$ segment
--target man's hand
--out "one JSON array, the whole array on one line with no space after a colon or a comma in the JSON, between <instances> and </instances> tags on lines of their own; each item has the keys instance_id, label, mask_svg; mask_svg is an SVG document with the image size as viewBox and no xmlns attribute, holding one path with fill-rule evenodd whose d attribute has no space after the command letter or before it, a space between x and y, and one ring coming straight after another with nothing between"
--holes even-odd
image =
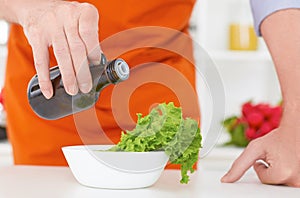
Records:
<instances>
[{"instance_id":1,"label":"man's hand","mask_svg":"<svg viewBox=\"0 0 300 198\"><path fill-rule=\"evenodd\" d=\"M62 75L62 79L67 93L71 95L75 95L79 89L84 93L90 92L92 85L92 81L89 69L89 64L100 64L100 49L98 37L98 23L99 17L97 9L92 4L54 0L16 0L8 3L10 8L15 15L15 22L21 24L25 34L32 48L34 58L34 62L41 90L46 98L50 98L53 94L52 85L49 76L49 60L48 47L52 46Z\"/></svg>"},{"instance_id":2,"label":"man's hand","mask_svg":"<svg viewBox=\"0 0 300 198\"><path fill-rule=\"evenodd\" d=\"M289 136L286 132L288 130L295 130L293 129L283 129L279 128L260 138L250 142L248 146L244 151L234 163L229 171L221 180L223 182L234 182L240 179L245 172L252 166L253 166L261 182L267 184L280 184L297 187L300 187L300 159L299 157L300 153L296 153L297 147L297 141L293 136ZM268 164L268 168L262 163L255 161L260 160L264 161Z\"/></svg>"},{"instance_id":3,"label":"man's hand","mask_svg":"<svg viewBox=\"0 0 300 198\"><path fill-rule=\"evenodd\" d=\"M275 12L267 17L260 26L261 32L273 58L280 83L283 99L283 113L280 125L278 129L259 139L250 143L246 149L238 159L234 163L228 174L222 178L222 182L235 182L244 174L247 169L253 165L256 172L261 182L268 184L282 184L296 187L300 187L300 125L299 121L300 103L300 85L299 87L300 71L300 13L300 9L285 9L280 11ZM260 158L269 164L268 168L261 164L255 163Z\"/></svg>"}]
</instances>

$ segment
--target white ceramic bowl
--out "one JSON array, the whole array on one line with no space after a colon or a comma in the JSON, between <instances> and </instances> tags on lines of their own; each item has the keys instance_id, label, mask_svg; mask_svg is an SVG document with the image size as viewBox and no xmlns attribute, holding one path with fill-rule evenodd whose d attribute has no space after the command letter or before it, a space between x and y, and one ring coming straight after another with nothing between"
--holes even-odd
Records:
<instances>
[{"instance_id":1,"label":"white ceramic bowl","mask_svg":"<svg viewBox=\"0 0 300 198\"><path fill-rule=\"evenodd\" d=\"M82 145L83 146L71 146L63 147L62 150L70 168L74 176L80 184L91 187L114 189L127 189L142 188L150 186L156 182L160 176L168 160L168 156L163 151L145 152L109 152L104 150L109 149L113 145L90 145L86 146Z\"/></svg>"}]
</instances>

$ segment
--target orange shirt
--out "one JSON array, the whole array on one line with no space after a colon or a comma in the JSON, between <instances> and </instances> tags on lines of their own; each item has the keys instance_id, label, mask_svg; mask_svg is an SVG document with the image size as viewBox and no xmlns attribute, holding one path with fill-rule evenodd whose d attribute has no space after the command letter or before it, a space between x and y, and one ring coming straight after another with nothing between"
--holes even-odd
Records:
<instances>
[{"instance_id":1,"label":"orange shirt","mask_svg":"<svg viewBox=\"0 0 300 198\"><path fill-rule=\"evenodd\" d=\"M101 0L88 1L97 7L100 15L99 32L99 38L103 50L109 59L119 56L126 60L132 69L130 79L117 86L110 86L103 90L99 99L94 109L72 116L53 121L44 120L35 115L28 104L27 95L27 84L35 73L31 48L28 43L20 26L12 24L8 46L9 50L7 62L5 85L5 105L7 112L7 126L9 138L13 148L15 164L53 165L67 165L61 150L62 146L83 144L100 144L115 143L119 141L121 130L132 129L136 120L136 112L147 114L151 106L157 103L174 101L176 105L181 105L180 97L184 95L189 104L183 109L185 115L199 118L198 106L190 106L195 103L193 93L185 93L190 87L195 88L195 72L192 57L192 44L187 35L179 36L177 31L187 33L189 19L195 0L153 0L149 1L131 0L126 1L118 0L105 1ZM52 51L50 48L50 66L55 66L56 62ZM145 26L154 26L171 28L167 29ZM95 109L96 114L92 114Z\"/></svg>"}]
</instances>

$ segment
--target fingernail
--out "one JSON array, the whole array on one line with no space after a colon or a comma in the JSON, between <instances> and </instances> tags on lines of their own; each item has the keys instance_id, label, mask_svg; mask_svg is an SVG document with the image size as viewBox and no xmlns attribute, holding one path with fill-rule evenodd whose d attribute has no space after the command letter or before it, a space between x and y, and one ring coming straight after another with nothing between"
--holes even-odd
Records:
<instances>
[{"instance_id":1,"label":"fingernail","mask_svg":"<svg viewBox=\"0 0 300 198\"><path fill-rule=\"evenodd\" d=\"M72 95L73 95L77 94L78 90L78 86L75 84L68 87L69 94L70 93Z\"/></svg>"},{"instance_id":2,"label":"fingernail","mask_svg":"<svg viewBox=\"0 0 300 198\"><path fill-rule=\"evenodd\" d=\"M84 84L80 84L80 90L84 93L88 93L91 89L92 87L90 83L82 83Z\"/></svg>"},{"instance_id":3,"label":"fingernail","mask_svg":"<svg viewBox=\"0 0 300 198\"><path fill-rule=\"evenodd\" d=\"M100 60L98 61L90 61L90 66L100 65L101 61Z\"/></svg>"},{"instance_id":4,"label":"fingernail","mask_svg":"<svg viewBox=\"0 0 300 198\"><path fill-rule=\"evenodd\" d=\"M93 61L95 65L98 65L102 62L99 60L97 61Z\"/></svg>"},{"instance_id":5,"label":"fingernail","mask_svg":"<svg viewBox=\"0 0 300 198\"><path fill-rule=\"evenodd\" d=\"M50 99L52 96L52 91L48 90L44 90L43 93L44 96L48 99Z\"/></svg>"},{"instance_id":6,"label":"fingernail","mask_svg":"<svg viewBox=\"0 0 300 198\"><path fill-rule=\"evenodd\" d=\"M221 178L221 182L224 183L228 182L228 173L227 173Z\"/></svg>"}]
</instances>

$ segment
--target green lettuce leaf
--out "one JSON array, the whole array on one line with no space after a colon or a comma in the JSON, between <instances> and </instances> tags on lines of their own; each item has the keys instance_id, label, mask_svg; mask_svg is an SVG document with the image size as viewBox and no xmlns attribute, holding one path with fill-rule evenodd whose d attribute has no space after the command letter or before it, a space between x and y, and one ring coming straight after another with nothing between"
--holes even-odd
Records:
<instances>
[{"instance_id":1,"label":"green lettuce leaf","mask_svg":"<svg viewBox=\"0 0 300 198\"><path fill-rule=\"evenodd\" d=\"M170 163L181 165L181 177L182 175L181 183L188 183L189 180L188 171L194 172L193 166L197 162L202 139L197 121L190 118L184 119L182 115L182 109L177 106L176 108L172 102L167 104L163 103L152 109L150 113L143 117L142 114L137 114L138 118L136 126L132 131L126 131L126 133L122 132L121 139L118 144L110 149L110 151L118 151L141 152L164 150L169 157Z\"/></svg>"}]
</instances>

